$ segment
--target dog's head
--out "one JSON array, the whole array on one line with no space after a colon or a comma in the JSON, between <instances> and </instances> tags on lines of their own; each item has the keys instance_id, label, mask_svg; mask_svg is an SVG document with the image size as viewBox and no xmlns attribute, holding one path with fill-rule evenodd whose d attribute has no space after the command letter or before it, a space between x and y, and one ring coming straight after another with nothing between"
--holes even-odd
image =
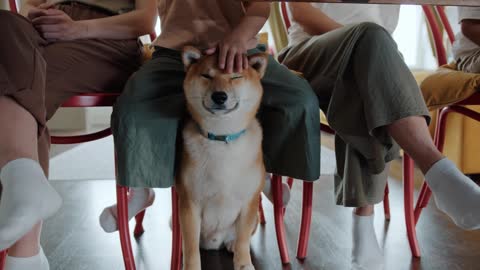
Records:
<instances>
[{"instance_id":1,"label":"dog's head","mask_svg":"<svg viewBox=\"0 0 480 270\"><path fill-rule=\"evenodd\" d=\"M218 68L218 55L204 56L198 49L191 47L185 47L183 51L182 58L184 64L187 72L184 84L184 88L188 109L193 119L203 127L210 131L223 132L231 132L235 125L241 125L244 127L255 118L263 93L263 89L260 81L265 72L268 60L267 55L263 53L252 55L248 57L249 63L249 68L245 69L240 73L235 73L227 74Z\"/></svg>"}]
</instances>

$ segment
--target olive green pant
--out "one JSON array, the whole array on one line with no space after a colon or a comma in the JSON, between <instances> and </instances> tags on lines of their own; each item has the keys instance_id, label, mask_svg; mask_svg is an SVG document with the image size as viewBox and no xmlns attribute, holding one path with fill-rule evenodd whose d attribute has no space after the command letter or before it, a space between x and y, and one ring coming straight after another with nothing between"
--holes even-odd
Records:
<instances>
[{"instance_id":1,"label":"olive green pant","mask_svg":"<svg viewBox=\"0 0 480 270\"><path fill-rule=\"evenodd\" d=\"M175 166L178 162L178 153L181 146L180 130L182 126L182 121L186 116L185 100L182 86L185 76L184 68L179 51L157 47L153 55L153 59L146 63L128 82L114 109L112 116L112 126L117 154L118 177L117 182L122 185L136 187L171 187L174 182ZM262 81L264 95L258 117L264 130L263 147L266 167L269 172L310 181L318 179L320 172L320 134L318 101L308 82L293 73L270 57L265 75ZM265 51L263 47L249 51L249 54Z\"/></svg>"},{"instance_id":2,"label":"olive green pant","mask_svg":"<svg viewBox=\"0 0 480 270\"><path fill-rule=\"evenodd\" d=\"M415 80L398 51L396 44L388 32L380 26L372 23L362 23L357 25L349 25L323 35L310 38L281 52L279 59L290 68L302 72L311 85L319 99L320 108L326 113L329 124L336 132L335 147L337 166L335 177L335 190L337 203L346 206L358 207L375 204L382 201L388 173L385 164L398 156L399 148L387 132L386 126L400 119L411 116L423 116L429 121L429 114L420 91Z\"/></svg>"}]
</instances>

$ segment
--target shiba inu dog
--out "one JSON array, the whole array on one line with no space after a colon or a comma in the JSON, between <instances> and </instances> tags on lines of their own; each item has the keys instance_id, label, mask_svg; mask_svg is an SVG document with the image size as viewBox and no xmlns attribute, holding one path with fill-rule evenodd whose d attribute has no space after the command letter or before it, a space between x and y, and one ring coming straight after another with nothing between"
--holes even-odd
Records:
<instances>
[{"instance_id":1,"label":"shiba inu dog","mask_svg":"<svg viewBox=\"0 0 480 270\"><path fill-rule=\"evenodd\" d=\"M227 74L217 68L217 56L203 56L200 51L192 47L185 47L181 58L187 71L184 83L184 89L188 111L191 117L187 122L183 131L183 151L175 185L178 193L180 226L183 237L184 270L197 270L201 268L199 247L206 249L217 249L225 247L234 254L234 270L254 270L250 253L250 240L258 225L258 213L259 197L265 183L265 170L262 151L262 131L256 116L263 94L263 90L260 81L265 72L268 60L267 55L262 53L249 56L249 68L239 73Z\"/></svg>"}]
</instances>

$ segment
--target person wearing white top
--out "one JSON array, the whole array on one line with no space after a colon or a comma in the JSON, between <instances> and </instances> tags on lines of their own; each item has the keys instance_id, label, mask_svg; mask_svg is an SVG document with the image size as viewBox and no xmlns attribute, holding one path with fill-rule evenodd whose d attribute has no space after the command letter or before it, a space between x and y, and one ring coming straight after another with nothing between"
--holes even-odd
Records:
<instances>
[{"instance_id":1,"label":"person wearing white top","mask_svg":"<svg viewBox=\"0 0 480 270\"><path fill-rule=\"evenodd\" d=\"M391 35L396 28L398 23L400 7L399 5L363 5L341 4L311 3L313 7L319 10L331 20L329 23L333 24L344 25L354 24L362 22L373 22L384 27ZM289 34L289 45L291 46L311 37L311 36L308 32L304 30L304 26L300 23L294 20L291 21L291 26L288 30ZM290 5L288 5L288 12L291 19L291 15Z\"/></svg>"},{"instance_id":2,"label":"person wearing white top","mask_svg":"<svg viewBox=\"0 0 480 270\"><path fill-rule=\"evenodd\" d=\"M353 233L352 270L375 270L384 269L382 252L375 235L373 223L373 206L382 201L388 173L388 162L398 157L399 145L412 157L425 175L439 208L450 216L457 225L465 229L480 229L480 212L476 208L480 203L480 188L439 152L433 143L427 125L430 119L423 97L413 76L403 60L391 35L398 23L399 6L344 4L316 4L292 2L288 4L292 25L289 31L289 46L280 52L278 59L291 69L301 72L310 83L317 95L321 109L325 112L329 124L335 131L335 147L337 166L335 177L335 192L337 204L356 208L353 215Z\"/></svg>"},{"instance_id":3,"label":"person wearing white top","mask_svg":"<svg viewBox=\"0 0 480 270\"><path fill-rule=\"evenodd\" d=\"M457 62L457 69L465 72L480 73L480 7L459 7L458 10L459 15L458 20L461 25L461 31L457 34L455 42L453 46L453 52L455 59Z\"/></svg>"}]
</instances>

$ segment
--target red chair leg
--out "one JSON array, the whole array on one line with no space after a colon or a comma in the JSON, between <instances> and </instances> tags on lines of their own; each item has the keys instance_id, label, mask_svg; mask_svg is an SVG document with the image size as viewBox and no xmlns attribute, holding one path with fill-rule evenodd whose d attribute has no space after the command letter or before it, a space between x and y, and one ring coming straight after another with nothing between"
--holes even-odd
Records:
<instances>
[{"instance_id":1,"label":"red chair leg","mask_svg":"<svg viewBox=\"0 0 480 270\"><path fill-rule=\"evenodd\" d=\"M128 218L128 197L127 195L128 191L128 187L117 185L117 191L116 189L117 197L117 218L121 245L125 267L126 270L135 270L135 263L130 240Z\"/></svg>"},{"instance_id":2,"label":"red chair leg","mask_svg":"<svg viewBox=\"0 0 480 270\"><path fill-rule=\"evenodd\" d=\"M290 189L292 189L294 181L295 180L291 177L290 176L287 180L287 183Z\"/></svg>"},{"instance_id":3,"label":"red chair leg","mask_svg":"<svg viewBox=\"0 0 480 270\"><path fill-rule=\"evenodd\" d=\"M436 128L435 133L434 142L439 151L443 153L444 143L445 141L446 123L449 112L450 113L454 111L448 107L446 107L439 111L438 115ZM432 194L432 192L425 181L421 190L420 195L415 208L414 215L415 219L415 223L417 223L420 217L422 210L427 206Z\"/></svg>"},{"instance_id":4,"label":"red chair leg","mask_svg":"<svg viewBox=\"0 0 480 270\"><path fill-rule=\"evenodd\" d=\"M139 213L135 216L136 224L134 231L134 236L137 237L141 236L144 232L143 222L146 210L143 210L143 211Z\"/></svg>"},{"instance_id":5,"label":"red chair leg","mask_svg":"<svg viewBox=\"0 0 480 270\"><path fill-rule=\"evenodd\" d=\"M384 197L383 203L384 205L384 211L385 219L388 221L390 221L391 216L390 215L390 211L389 194L389 189L388 182L386 185Z\"/></svg>"},{"instance_id":6,"label":"red chair leg","mask_svg":"<svg viewBox=\"0 0 480 270\"><path fill-rule=\"evenodd\" d=\"M431 194L430 188L428 186L426 182L424 182L421 189L414 212L415 224L417 224L420 217L422 211L428 204Z\"/></svg>"},{"instance_id":7,"label":"red chair leg","mask_svg":"<svg viewBox=\"0 0 480 270\"><path fill-rule=\"evenodd\" d=\"M6 261L7 251L8 250L3 250L5 251L0 251L0 270L4 270Z\"/></svg>"},{"instance_id":8,"label":"red chair leg","mask_svg":"<svg viewBox=\"0 0 480 270\"><path fill-rule=\"evenodd\" d=\"M272 175L272 188L274 200L274 217L277 240L281 259L283 264L289 264L290 262L286 240L285 226L283 216L284 218L284 209L282 199L282 180L281 182L282 177L277 175Z\"/></svg>"},{"instance_id":9,"label":"red chair leg","mask_svg":"<svg viewBox=\"0 0 480 270\"><path fill-rule=\"evenodd\" d=\"M179 220L178 211L178 197L176 191L173 186L171 190L172 198L172 245L171 270L180 270L182 263L182 240Z\"/></svg>"},{"instance_id":10,"label":"red chair leg","mask_svg":"<svg viewBox=\"0 0 480 270\"><path fill-rule=\"evenodd\" d=\"M265 225L266 224L266 220L265 218L263 206L262 199L262 195L260 195L259 200L259 215L260 223L261 225Z\"/></svg>"},{"instance_id":11,"label":"red chair leg","mask_svg":"<svg viewBox=\"0 0 480 270\"><path fill-rule=\"evenodd\" d=\"M313 182L307 182L305 181L303 185L303 195L302 216L301 227L300 231L298 244L297 251L297 258L301 260L305 259L307 255L308 244L310 235L310 230L312 215L313 191Z\"/></svg>"},{"instance_id":12,"label":"red chair leg","mask_svg":"<svg viewBox=\"0 0 480 270\"><path fill-rule=\"evenodd\" d=\"M404 189L404 199L405 217L407 233L409 243L412 253L413 257L420 257L420 250L416 235L414 213L413 209L414 193L414 164L413 160L409 157L407 153L404 153L403 162Z\"/></svg>"}]
</instances>

